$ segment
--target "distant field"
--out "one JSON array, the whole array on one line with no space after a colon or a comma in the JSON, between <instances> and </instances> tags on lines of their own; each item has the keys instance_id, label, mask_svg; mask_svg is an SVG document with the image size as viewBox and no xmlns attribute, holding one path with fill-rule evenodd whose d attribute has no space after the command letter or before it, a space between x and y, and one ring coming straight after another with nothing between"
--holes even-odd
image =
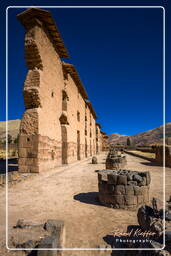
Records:
<instances>
[{"instance_id":1,"label":"distant field","mask_svg":"<svg viewBox=\"0 0 171 256\"><path fill-rule=\"evenodd\" d=\"M150 158L154 158L155 160L155 153L144 152L136 150L128 150L128 152L131 152L141 156L144 156Z\"/></svg>"}]
</instances>

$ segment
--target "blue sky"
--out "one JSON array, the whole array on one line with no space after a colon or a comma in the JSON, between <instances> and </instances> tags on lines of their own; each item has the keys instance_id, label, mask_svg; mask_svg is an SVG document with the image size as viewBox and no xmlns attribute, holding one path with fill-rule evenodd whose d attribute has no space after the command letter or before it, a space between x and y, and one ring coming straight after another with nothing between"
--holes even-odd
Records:
<instances>
[{"instance_id":1,"label":"blue sky","mask_svg":"<svg viewBox=\"0 0 171 256\"><path fill-rule=\"evenodd\" d=\"M162 77L162 56L163 44L162 37L163 29L162 25L163 13L162 9L133 8L115 9L111 8L105 9L85 9L78 8L58 9L50 9L58 27L62 37L71 57L64 61L74 64L78 72L96 112L98 116L98 122L102 124L102 128L107 134L118 133L131 135L160 126L163 122L162 109L162 88L163 84ZM9 107L9 120L21 118L24 111L22 92L23 85L27 71L27 69L24 58L24 29L16 18L16 14L20 13L22 9L9 9L9 38L8 42L9 56L9 66L8 70L9 84L9 93L8 97ZM170 8L168 1L128 1L100 1L99 5L141 5L161 5L166 7L166 37L166 91L167 95L166 100L166 122L171 121L171 113L168 101L171 95L169 70L171 50L169 47L170 37L169 31L170 27L170 22L169 18ZM5 37L5 15L4 11L6 6L16 4L7 0L2 6L1 11L1 32L3 36L0 47L2 56L1 67L4 75L5 69ZM79 1L75 2L69 1L36 1L36 5L81 5L88 5L89 2ZM1 97L2 106L0 114L0 120L5 120L5 76L1 77L3 87ZM35 1L17 1L16 5L35 5Z\"/></svg>"}]
</instances>

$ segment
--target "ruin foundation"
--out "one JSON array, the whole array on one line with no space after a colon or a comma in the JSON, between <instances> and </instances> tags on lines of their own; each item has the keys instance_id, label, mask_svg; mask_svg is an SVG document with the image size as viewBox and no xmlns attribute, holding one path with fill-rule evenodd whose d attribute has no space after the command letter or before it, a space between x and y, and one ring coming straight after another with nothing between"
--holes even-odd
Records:
<instances>
[{"instance_id":1,"label":"ruin foundation","mask_svg":"<svg viewBox=\"0 0 171 256\"><path fill-rule=\"evenodd\" d=\"M112 208L131 209L135 209L139 206L145 203L149 203L149 187L151 179L149 172L141 172L126 170L102 170L98 172L99 201L104 205Z\"/></svg>"}]
</instances>

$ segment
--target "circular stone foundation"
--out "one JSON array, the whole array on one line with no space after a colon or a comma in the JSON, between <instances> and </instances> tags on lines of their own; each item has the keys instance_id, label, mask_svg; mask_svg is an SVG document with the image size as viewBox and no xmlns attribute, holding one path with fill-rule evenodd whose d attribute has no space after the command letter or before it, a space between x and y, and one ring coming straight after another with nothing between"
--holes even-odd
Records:
<instances>
[{"instance_id":1,"label":"circular stone foundation","mask_svg":"<svg viewBox=\"0 0 171 256\"><path fill-rule=\"evenodd\" d=\"M111 156L111 155L107 157L106 160L106 169L113 170L117 170L125 168L127 160L126 162L126 156Z\"/></svg>"},{"instance_id":2,"label":"circular stone foundation","mask_svg":"<svg viewBox=\"0 0 171 256\"><path fill-rule=\"evenodd\" d=\"M104 205L112 208L131 209L136 209L139 205L145 204L149 202L149 187L151 180L149 172L142 172L127 170L102 170L98 172L99 201Z\"/></svg>"}]
</instances>

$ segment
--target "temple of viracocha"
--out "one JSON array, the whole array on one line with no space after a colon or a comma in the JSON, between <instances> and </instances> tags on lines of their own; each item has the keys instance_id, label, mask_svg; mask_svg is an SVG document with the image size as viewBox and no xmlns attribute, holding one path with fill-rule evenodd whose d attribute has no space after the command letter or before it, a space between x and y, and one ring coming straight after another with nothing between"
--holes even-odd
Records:
<instances>
[{"instance_id":1,"label":"temple of viracocha","mask_svg":"<svg viewBox=\"0 0 171 256\"><path fill-rule=\"evenodd\" d=\"M73 65L62 61L63 58L69 58L68 52L52 17L50 12L36 8L31 8L17 15L18 18L26 30L24 43L25 49L25 57L28 70L24 84L24 88L23 93L24 97L25 111L22 118L19 137L19 172L39 172L50 168L54 168L62 164L66 164L92 156L99 153L102 149L104 136L100 129L100 125L96 121L96 114L90 101L76 69Z\"/></svg>"}]
</instances>

